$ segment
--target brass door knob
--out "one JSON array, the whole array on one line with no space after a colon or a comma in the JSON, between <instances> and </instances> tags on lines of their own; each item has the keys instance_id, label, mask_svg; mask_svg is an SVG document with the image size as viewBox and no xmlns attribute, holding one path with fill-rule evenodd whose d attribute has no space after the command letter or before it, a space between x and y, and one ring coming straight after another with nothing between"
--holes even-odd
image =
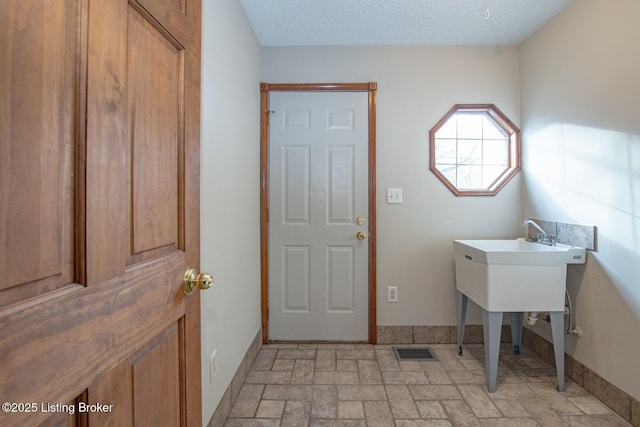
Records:
<instances>
[{"instance_id":1,"label":"brass door knob","mask_svg":"<svg viewBox=\"0 0 640 427\"><path fill-rule=\"evenodd\" d=\"M357 233L356 238L361 241L365 239L366 238L366 234L363 232L361 231Z\"/></svg>"},{"instance_id":2,"label":"brass door knob","mask_svg":"<svg viewBox=\"0 0 640 427\"><path fill-rule=\"evenodd\" d=\"M186 296L190 295L194 292L196 288L203 290L209 289L212 285L214 281L211 274L204 272L198 274L197 270L193 267L191 267L186 270L183 280L183 290Z\"/></svg>"}]
</instances>

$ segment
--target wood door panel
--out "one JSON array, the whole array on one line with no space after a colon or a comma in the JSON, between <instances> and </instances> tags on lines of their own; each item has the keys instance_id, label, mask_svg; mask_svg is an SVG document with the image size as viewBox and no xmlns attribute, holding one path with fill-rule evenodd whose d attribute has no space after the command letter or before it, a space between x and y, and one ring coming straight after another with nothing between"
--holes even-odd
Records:
<instances>
[{"instance_id":1,"label":"wood door panel","mask_svg":"<svg viewBox=\"0 0 640 427\"><path fill-rule=\"evenodd\" d=\"M158 23L158 28L166 29L177 40L186 41L190 44L194 41L193 34L189 29L190 25L187 7L186 0L138 0L130 3L138 9L140 13L147 15L152 20ZM190 8L194 3L190 2Z\"/></svg>"},{"instance_id":2,"label":"wood door panel","mask_svg":"<svg viewBox=\"0 0 640 427\"><path fill-rule=\"evenodd\" d=\"M62 409L61 411L58 406L49 407L45 404L45 408L41 406L41 410L46 410L50 412L50 416L37 427L77 427L78 425L82 425L80 419L83 419L83 414L78 414L75 410L68 409L63 409L65 408L75 407L77 400L74 400L61 405Z\"/></svg>"},{"instance_id":3,"label":"wood door panel","mask_svg":"<svg viewBox=\"0 0 640 427\"><path fill-rule=\"evenodd\" d=\"M131 269L125 278L119 277L88 288L77 286L75 291L54 299L27 307L14 306L0 317L0 360L12 369L0 369L0 394L6 402L64 402L71 396L78 395L97 379L145 343L165 330L168 324L178 321L185 312L185 298L179 284L184 273L185 257L178 253L159 262L150 263ZM27 420L29 414L0 414L0 425L20 424L20 420ZM41 413L35 415L35 420L43 420L47 415ZM200 302L196 294L193 300ZM26 425L34 425L32 419Z\"/></svg>"},{"instance_id":4,"label":"wood door panel","mask_svg":"<svg viewBox=\"0 0 640 427\"><path fill-rule=\"evenodd\" d=\"M0 81L0 138L3 142L0 146L0 193L3 197L0 212L0 247L6 256L0 257L0 306L4 306L54 290L74 281L74 202L75 190L72 177L77 173L75 159L75 117L73 109L78 82L77 63L79 52L78 38L79 8L76 2L42 0L31 2L13 1L4 4L0 20L2 38L0 58L3 63L3 77ZM42 51L41 55L31 54Z\"/></svg>"},{"instance_id":5,"label":"wood door panel","mask_svg":"<svg viewBox=\"0 0 640 427\"><path fill-rule=\"evenodd\" d=\"M145 426L181 426L180 402L182 398L180 381L182 368L179 363L182 359L179 346L181 339L179 322L172 324L158 337L139 351L130 359L133 373L134 416L136 425Z\"/></svg>"},{"instance_id":6,"label":"wood door panel","mask_svg":"<svg viewBox=\"0 0 640 427\"><path fill-rule=\"evenodd\" d=\"M184 359L181 355L180 344L183 338L183 322L175 322L135 353L105 375L89 388L88 393L89 402L93 404L104 404L108 402L118 402L107 417L99 413L89 414L89 424L121 426L131 424L141 426L177 426L185 424L184 415L180 410L180 401L185 399L181 382L184 377Z\"/></svg>"},{"instance_id":7,"label":"wood door panel","mask_svg":"<svg viewBox=\"0 0 640 427\"><path fill-rule=\"evenodd\" d=\"M126 99L127 2L119 0L115 1L92 1L89 6L89 27L87 33L87 70L86 179L85 210L86 258L90 264L86 270L86 283L88 287L125 273L127 253L126 214L126 168L127 154L123 149L126 143L125 134L127 128Z\"/></svg>"},{"instance_id":8,"label":"wood door panel","mask_svg":"<svg viewBox=\"0 0 640 427\"><path fill-rule=\"evenodd\" d=\"M89 425L97 424L104 426L110 426L117 427L130 425L132 420L133 406L133 397L131 388L132 380L132 374L130 364L126 359L117 366L109 371L91 385L87 391L87 399L90 404L114 404L113 408L108 412L90 415Z\"/></svg>"},{"instance_id":9,"label":"wood door panel","mask_svg":"<svg viewBox=\"0 0 640 427\"><path fill-rule=\"evenodd\" d=\"M184 159L179 155L183 152L184 138L184 99L183 95L184 79L184 51L158 29L134 8L130 7L128 33L128 68L127 83L129 126L128 141L131 158L129 166L131 201L130 213L131 235L129 264L161 255L183 246L181 224L183 220L178 203L182 196L183 168ZM144 253L154 250L150 255Z\"/></svg>"},{"instance_id":10,"label":"wood door panel","mask_svg":"<svg viewBox=\"0 0 640 427\"><path fill-rule=\"evenodd\" d=\"M72 415L64 412L59 412L54 414L49 418L37 427L74 427L78 426L77 418L77 414Z\"/></svg>"}]
</instances>

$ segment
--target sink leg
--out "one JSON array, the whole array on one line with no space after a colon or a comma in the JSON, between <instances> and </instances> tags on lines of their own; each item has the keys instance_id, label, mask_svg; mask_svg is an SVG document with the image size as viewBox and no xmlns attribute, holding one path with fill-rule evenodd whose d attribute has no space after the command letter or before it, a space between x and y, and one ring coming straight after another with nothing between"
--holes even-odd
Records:
<instances>
[{"instance_id":1,"label":"sink leg","mask_svg":"<svg viewBox=\"0 0 640 427\"><path fill-rule=\"evenodd\" d=\"M456 291L456 303L457 317L456 315L457 323L457 337L458 355L462 355L462 349L464 333L466 316L468 297L459 291Z\"/></svg>"},{"instance_id":2,"label":"sink leg","mask_svg":"<svg viewBox=\"0 0 640 427\"><path fill-rule=\"evenodd\" d=\"M511 312L510 315L511 332L513 348L516 355L520 354L520 350L522 341L523 312Z\"/></svg>"},{"instance_id":3,"label":"sink leg","mask_svg":"<svg viewBox=\"0 0 640 427\"><path fill-rule=\"evenodd\" d=\"M487 387L489 392L495 392L497 379L497 371L499 355L503 312L489 312L482 309L484 341L485 359L485 365L487 381Z\"/></svg>"},{"instance_id":4,"label":"sink leg","mask_svg":"<svg viewBox=\"0 0 640 427\"><path fill-rule=\"evenodd\" d=\"M550 316L555 359L558 382L558 390L562 392L565 388L564 361L564 312L561 311L557 312L549 312Z\"/></svg>"}]
</instances>

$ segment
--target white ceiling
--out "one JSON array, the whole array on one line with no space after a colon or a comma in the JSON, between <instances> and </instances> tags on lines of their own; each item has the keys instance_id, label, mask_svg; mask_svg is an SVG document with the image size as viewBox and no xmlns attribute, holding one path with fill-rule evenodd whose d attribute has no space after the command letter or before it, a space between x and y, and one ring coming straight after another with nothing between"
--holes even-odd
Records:
<instances>
[{"instance_id":1,"label":"white ceiling","mask_svg":"<svg viewBox=\"0 0 640 427\"><path fill-rule=\"evenodd\" d=\"M260 43L264 46L342 45L519 45L573 0L240 0Z\"/></svg>"}]
</instances>

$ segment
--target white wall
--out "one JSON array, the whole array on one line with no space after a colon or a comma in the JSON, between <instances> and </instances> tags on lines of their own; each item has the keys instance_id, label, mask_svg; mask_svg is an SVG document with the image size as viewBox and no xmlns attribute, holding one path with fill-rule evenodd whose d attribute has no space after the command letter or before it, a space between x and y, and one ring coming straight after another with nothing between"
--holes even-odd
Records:
<instances>
[{"instance_id":1,"label":"white wall","mask_svg":"<svg viewBox=\"0 0 640 427\"><path fill-rule=\"evenodd\" d=\"M493 103L519 125L518 72L518 48L475 47L269 47L263 49L263 80L270 83L311 82L378 82L377 112L378 262L378 325L455 325L455 293L452 240L456 238L491 238L514 237L520 234L522 220L520 174L495 197L456 197L430 172L428 164L428 131L455 103ZM387 187L403 189L403 205L388 205L384 202ZM399 303L386 303L386 288L390 285L398 285ZM469 322L480 323L478 313L470 313Z\"/></svg>"},{"instance_id":2,"label":"white wall","mask_svg":"<svg viewBox=\"0 0 640 427\"><path fill-rule=\"evenodd\" d=\"M640 371L638 361L640 350L640 80L640 26L637 22L640 12L640 3L636 0L618 0L611 2L596 0L581 0L574 2L522 45L520 66L524 169L524 216L598 226L597 252L590 253L583 269L573 269L568 288L574 302L577 323L584 331L584 338L566 337L567 353L637 399L640 398ZM542 325L535 330L549 338L548 326Z\"/></svg>"},{"instance_id":3,"label":"white wall","mask_svg":"<svg viewBox=\"0 0 640 427\"><path fill-rule=\"evenodd\" d=\"M239 1L235 0L203 1L202 67L201 206L201 269L212 273L215 280L214 286L202 294L202 377L203 423L206 426L254 337L260 329L259 221L259 86L261 71L261 50ZM209 380L209 354L217 348L218 372L212 384Z\"/></svg>"}]
</instances>

